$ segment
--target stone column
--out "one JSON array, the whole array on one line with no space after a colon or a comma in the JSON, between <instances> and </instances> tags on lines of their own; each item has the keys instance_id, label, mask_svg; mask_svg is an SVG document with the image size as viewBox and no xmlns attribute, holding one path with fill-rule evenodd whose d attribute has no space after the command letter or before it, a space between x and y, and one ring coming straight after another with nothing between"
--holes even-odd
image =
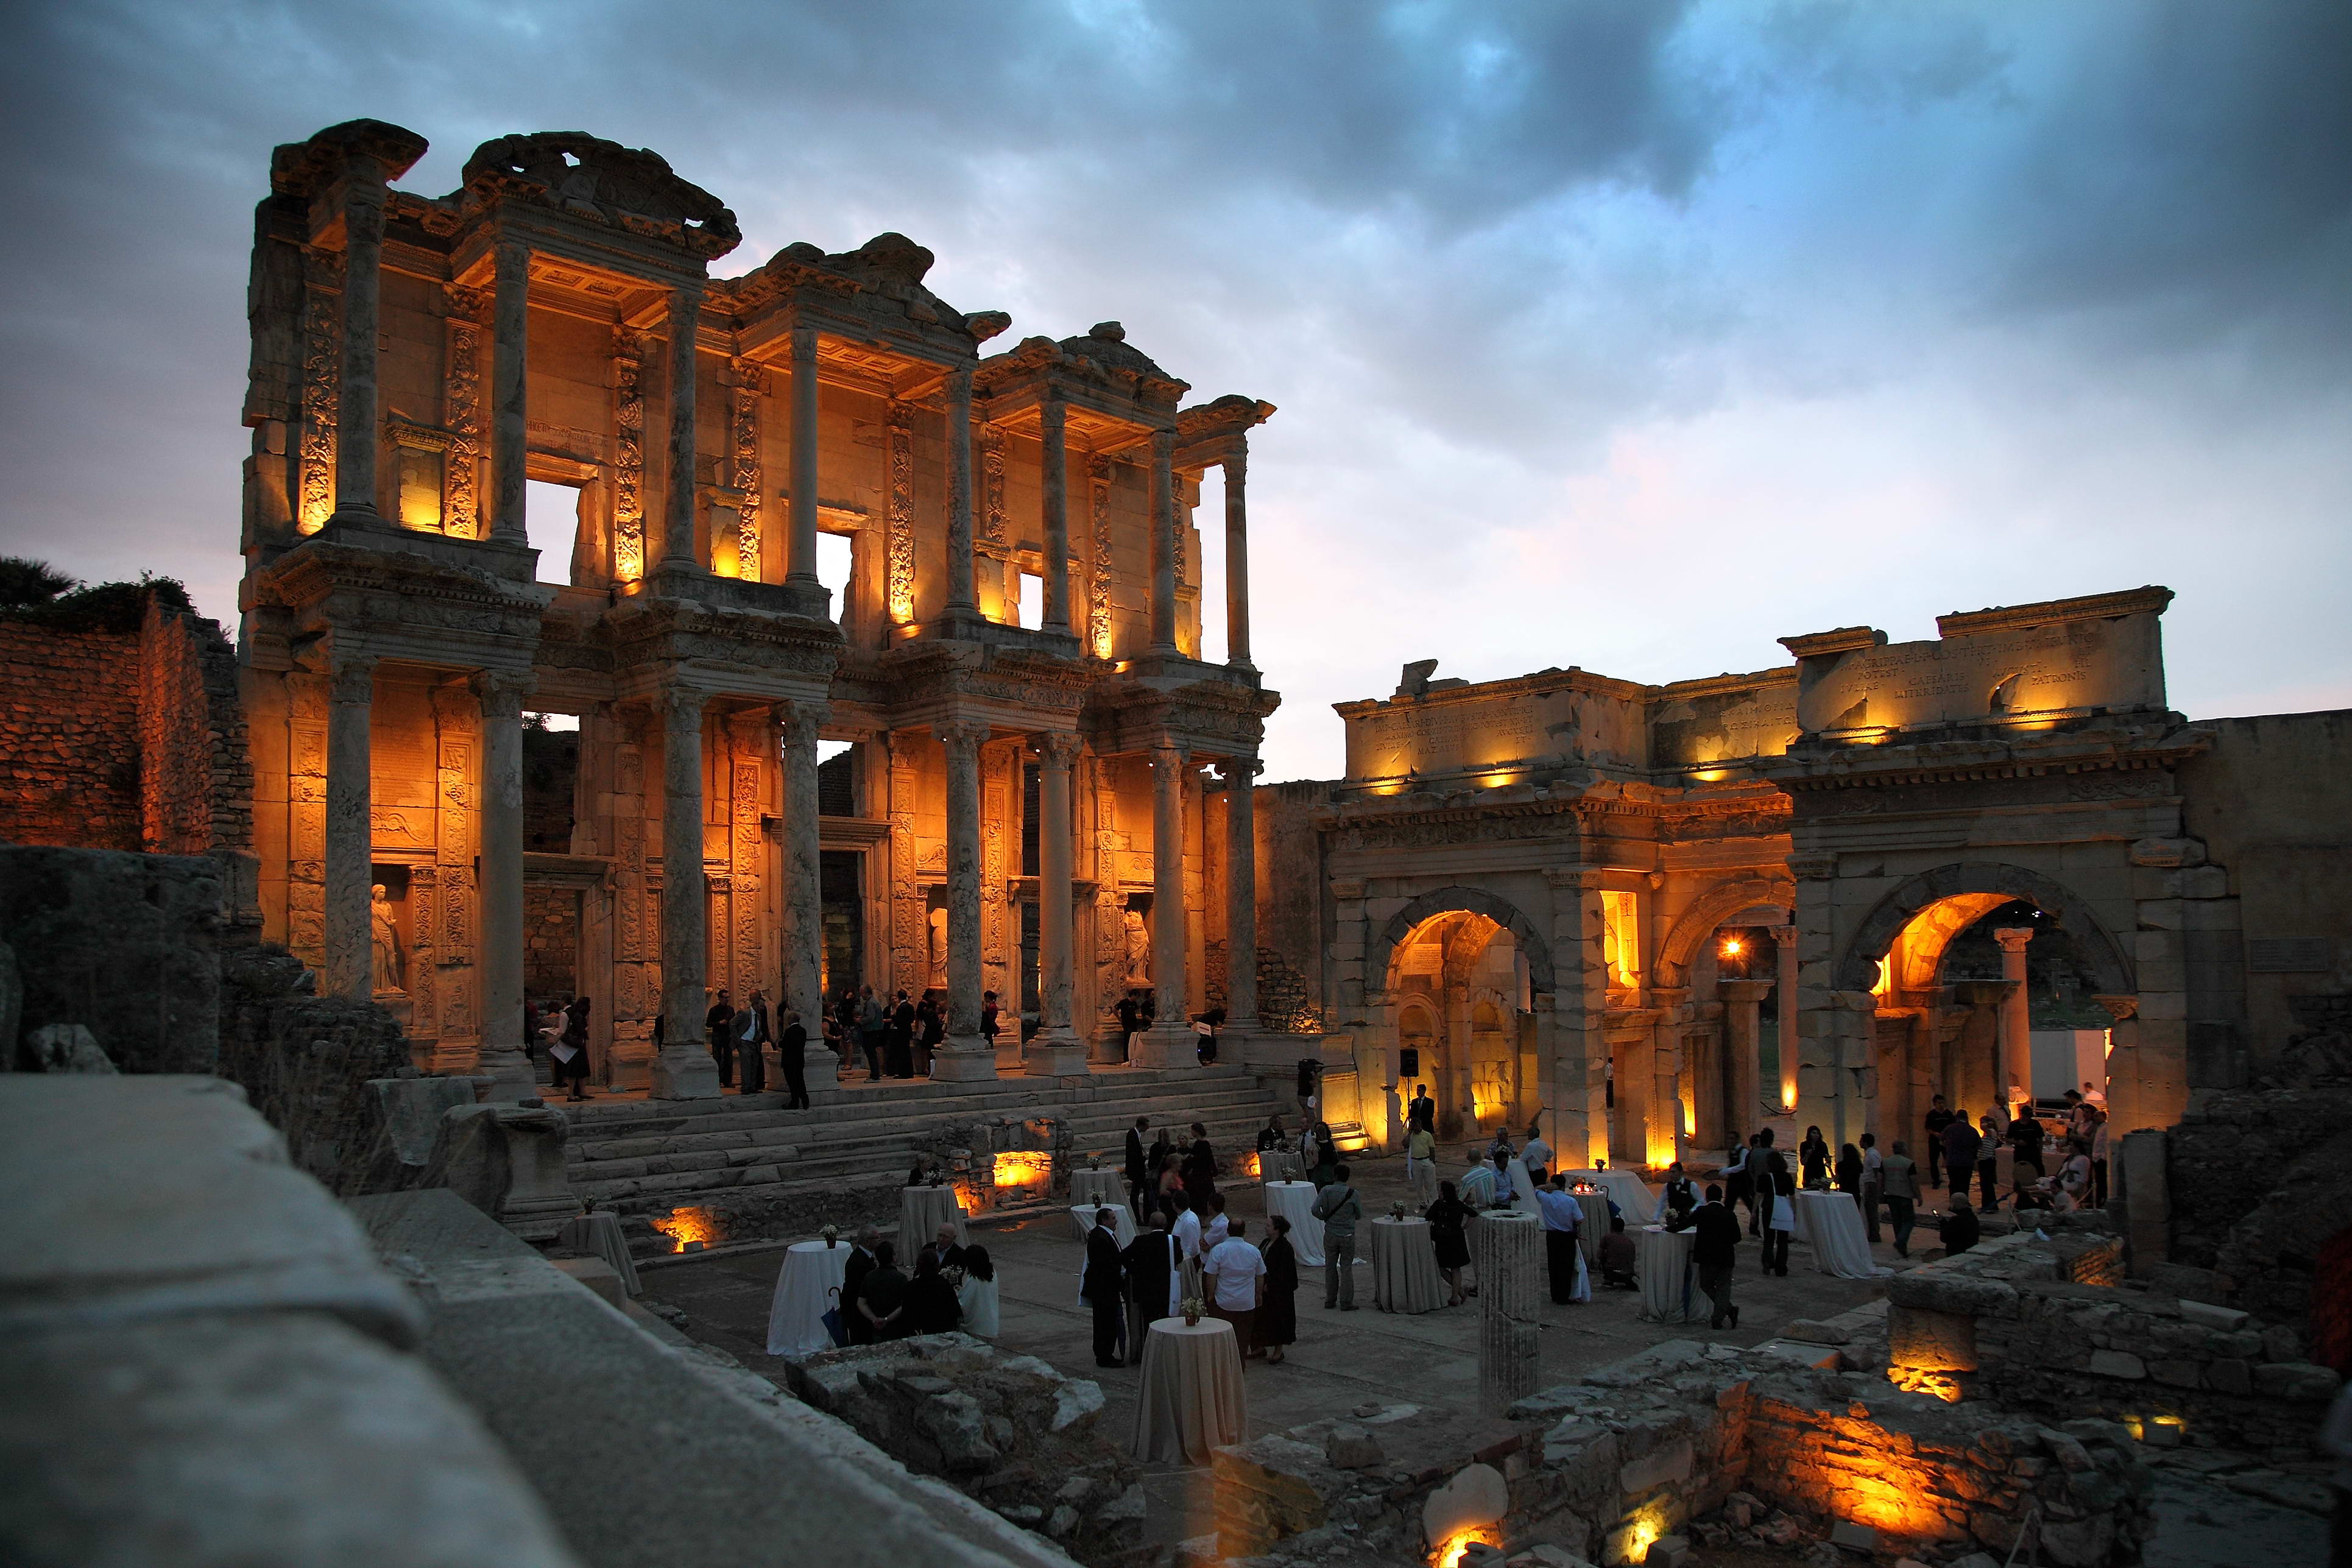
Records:
<instances>
[{"instance_id":1,"label":"stone column","mask_svg":"<svg viewBox=\"0 0 2352 1568\"><path fill-rule=\"evenodd\" d=\"M1762 1100L1760 1076L1760 1005L1773 983L1758 980L1718 981L1717 989L1725 1005L1726 1067L1734 1125L1725 1131L1746 1135L1758 1130L1769 1114Z\"/></svg>"},{"instance_id":2,"label":"stone column","mask_svg":"<svg viewBox=\"0 0 2352 1568\"><path fill-rule=\"evenodd\" d=\"M491 539L526 547L527 408L527 368L529 248L519 241L500 241L494 248L493 345L490 466Z\"/></svg>"},{"instance_id":3,"label":"stone column","mask_svg":"<svg viewBox=\"0 0 2352 1568\"><path fill-rule=\"evenodd\" d=\"M971 433L972 372L961 368L948 376L947 442L950 465L947 616L950 619L978 616L974 586L974 529Z\"/></svg>"},{"instance_id":4,"label":"stone column","mask_svg":"<svg viewBox=\"0 0 2352 1568\"><path fill-rule=\"evenodd\" d=\"M1553 899L1554 1007L1549 1048L1538 1052L1539 1091L1548 1139L1564 1167L1581 1168L1612 1155L1604 1106L1606 1047L1603 1032L1607 977L1603 952L1605 920L1599 867L1573 866L1549 868L1544 873Z\"/></svg>"},{"instance_id":5,"label":"stone column","mask_svg":"<svg viewBox=\"0 0 2352 1568\"><path fill-rule=\"evenodd\" d=\"M816 553L818 501L819 386L817 363L818 333L815 328L796 326L791 331L792 388L789 540L786 582L795 608L801 613L822 617L830 614L829 595L817 573Z\"/></svg>"},{"instance_id":6,"label":"stone column","mask_svg":"<svg viewBox=\"0 0 2352 1568\"><path fill-rule=\"evenodd\" d=\"M1251 659L1245 501L1246 452L1235 452L1223 462L1225 520L1225 580L1228 664L1238 668L1255 668Z\"/></svg>"},{"instance_id":7,"label":"stone column","mask_svg":"<svg viewBox=\"0 0 2352 1568\"><path fill-rule=\"evenodd\" d=\"M1043 452L1041 475L1045 565L1041 630L1056 635L1070 635L1070 558L1067 515L1067 490L1065 404L1058 398L1048 395L1040 406L1040 426Z\"/></svg>"},{"instance_id":8,"label":"stone column","mask_svg":"<svg viewBox=\"0 0 2352 1568\"><path fill-rule=\"evenodd\" d=\"M2019 1081L2022 1097L2030 1099L2032 1072L2030 1003L2027 988L2027 945L2034 934L2031 928L2001 928L1992 933L2002 952L2002 980L2014 983L2001 1005L1994 1069L1994 1093L2001 1098L2004 1114L2014 1114L2014 1102L2010 1099L2009 1087L2013 1077Z\"/></svg>"},{"instance_id":9,"label":"stone column","mask_svg":"<svg viewBox=\"0 0 2352 1568\"><path fill-rule=\"evenodd\" d=\"M1153 868L1154 879L1150 927L1155 1019L1151 1027L1133 1038L1131 1060L1139 1067L1181 1068L1199 1066L1188 1016L1187 960L1189 944L1184 894L1183 862L1186 835L1182 806L1184 777L1191 765L1186 749L1171 742L1153 746L1151 759L1154 793Z\"/></svg>"},{"instance_id":10,"label":"stone column","mask_svg":"<svg viewBox=\"0 0 2352 1568\"><path fill-rule=\"evenodd\" d=\"M982 1035L982 953L980 751L991 734L987 725L972 721L949 721L931 727L946 752L947 909L948 925L946 1037L934 1056L933 1079L944 1081L983 1081L998 1077L994 1051ZM968 587L971 558L968 547L963 556Z\"/></svg>"},{"instance_id":11,"label":"stone column","mask_svg":"<svg viewBox=\"0 0 2352 1568\"><path fill-rule=\"evenodd\" d=\"M371 722L373 681L376 662L372 656L340 656L332 660L328 718L323 867L323 928L326 994L362 1002L373 995Z\"/></svg>"},{"instance_id":12,"label":"stone column","mask_svg":"<svg viewBox=\"0 0 2352 1568\"><path fill-rule=\"evenodd\" d=\"M2137 994L2096 994L2093 999L2108 1011L2114 1021L2110 1030L2110 1047L2105 1064L2105 1091L2107 1095L2111 1149L2119 1133L2148 1126L2137 1021L2138 1000Z\"/></svg>"},{"instance_id":13,"label":"stone column","mask_svg":"<svg viewBox=\"0 0 2352 1568\"><path fill-rule=\"evenodd\" d=\"M1769 928L1776 949L1777 969L1776 1016L1779 1040L1779 1081L1776 1103L1781 1114L1793 1115L1799 1100L1797 1058L1799 962L1798 957L1798 930L1793 924Z\"/></svg>"},{"instance_id":14,"label":"stone column","mask_svg":"<svg viewBox=\"0 0 2352 1568\"><path fill-rule=\"evenodd\" d=\"M1664 1132L1680 1158L1696 1132L1696 1119L1691 1080L1692 1064L1686 1060L1684 1038L1688 988L1652 985L1649 995L1656 1013L1651 1034L1657 1115L1662 1115Z\"/></svg>"},{"instance_id":15,"label":"stone column","mask_svg":"<svg viewBox=\"0 0 2352 1568\"><path fill-rule=\"evenodd\" d=\"M664 529L664 565L677 569L700 568L695 549L697 342L702 289L699 283L677 285L671 292L668 320L668 401L669 405L668 480Z\"/></svg>"},{"instance_id":16,"label":"stone column","mask_svg":"<svg viewBox=\"0 0 2352 1568\"><path fill-rule=\"evenodd\" d=\"M1040 1033L1029 1043L1025 1070L1030 1077L1079 1076L1087 1071L1087 1050L1072 1027L1073 956L1073 878L1072 767L1082 744L1076 734L1047 733L1040 738L1039 891L1041 954Z\"/></svg>"},{"instance_id":17,"label":"stone column","mask_svg":"<svg viewBox=\"0 0 2352 1568\"><path fill-rule=\"evenodd\" d=\"M793 701L776 705L781 734L783 858L782 899L782 1006L797 1012L809 1034L803 1059L811 1074L829 1081L837 1059L824 1045L822 977L823 927L818 767L819 728L829 709L825 703ZM775 1034L782 1039L782 1010L775 1016Z\"/></svg>"},{"instance_id":18,"label":"stone column","mask_svg":"<svg viewBox=\"0 0 2352 1568\"><path fill-rule=\"evenodd\" d=\"M353 156L345 174L342 205L346 242L344 282L341 298L342 338L336 426L336 516L375 520L379 443L378 348L381 283L381 259L386 194L382 165L374 157Z\"/></svg>"},{"instance_id":19,"label":"stone column","mask_svg":"<svg viewBox=\"0 0 2352 1568\"><path fill-rule=\"evenodd\" d=\"M534 683L527 672L485 671L474 679L483 727L483 789L479 835L481 1033L479 1070L496 1079L489 1099L514 1101L537 1094L532 1066L524 1052L524 822L521 701Z\"/></svg>"},{"instance_id":20,"label":"stone column","mask_svg":"<svg viewBox=\"0 0 2352 1568\"><path fill-rule=\"evenodd\" d=\"M652 1063L651 1098L668 1100L715 1098L719 1094L717 1069L705 1039L705 974L708 953L708 914L704 849L702 747L705 693L673 685L660 696L664 728L663 882L659 909L663 984L664 1046Z\"/></svg>"},{"instance_id":21,"label":"stone column","mask_svg":"<svg viewBox=\"0 0 2352 1568\"><path fill-rule=\"evenodd\" d=\"M1255 758L1228 759L1223 769L1227 792L1226 939L1226 1029L1237 1035L1254 1034L1258 1026L1254 795L1255 777L1261 766Z\"/></svg>"},{"instance_id":22,"label":"stone column","mask_svg":"<svg viewBox=\"0 0 2352 1568\"><path fill-rule=\"evenodd\" d=\"M1531 1394L1540 1385L1540 1333L1543 1300L1549 1296L1542 1222L1537 1216L1516 1211L1494 1211L1480 1215L1469 1227L1480 1302L1479 1354L1480 1406L1485 1415L1497 1418L1516 1401Z\"/></svg>"},{"instance_id":23,"label":"stone column","mask_svg":"<svg viewBox=\"0 0 2352 1568\"><path fill-rule=\"evenodd\" d=\"M1150 652L1172 656L1178 652L1176 637L1178 585L1176 573L1177 548L1173 464L1175 436L1173 430L1160 430L1151 436L1150 563L1151 573Z\"/></svg>"}]
</instances>

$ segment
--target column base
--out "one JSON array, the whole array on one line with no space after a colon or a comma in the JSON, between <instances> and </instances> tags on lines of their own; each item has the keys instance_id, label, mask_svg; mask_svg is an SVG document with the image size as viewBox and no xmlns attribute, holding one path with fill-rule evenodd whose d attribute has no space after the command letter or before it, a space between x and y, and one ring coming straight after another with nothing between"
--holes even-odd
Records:
<instances>
[{"instance_id":1,"label":"column base","mask_svg":"<svg viewBox=\"0 0 2352 1568\"><path fill-rule=\"evenodd\" d=\"M667 1048L652 1061L648 1097L656 1100L691 1100L719 1097L721 1091L716 1065L700 1041L689 1045Z\"/></svg>"},{"instance_id":2,"label":"column base","mask_svg":"<svg viewBox=\"0 0 2352 1568\"><path fill-rule=\"evenodd\" d=\"M1128 1058L1122 1047L1122 1039L1115 1028L1095 1037L1088 1049L1088 1058L1091 1064L1098 1066L1113 1066L1125 1065Z\"/></svg>"},{"instance_id":3,"label":"column base","mask_svg":"<svg viewBox=\"0 0 2352 1568\"><path fill-rule=\"evenodd\" d=\"M1130 1043L1130 1063L1142 1068L1180 1069L1199 1068L1197 1037L1189 1024L1173 1026L1155 1026L1132 1037Z\"/></svg>"},{"instance_id":4,"label":"column base","mask_svg":"<svg viewBox=\"0 0 2352 1568\"><path fill-rule=\"evenodd\" d=\"M820 1042L814 1041L804 1047L803 1066L804 1086L813 1089L819 1086L836 1086L840 1082L842 1058Z\"/></svg>"},{"instance_id":5,"label":"column base","mask_svg":"<svg viewBox=\"0 0 2352 1568\"><path fill-rule=\"evenodd\" d=\"M783 584L791 614L817 619L831 619L831 591L812 574L806 579L788 577Z\"/></svg>"},{"instance_id":6,"label":"column base","mask_svg":"<svg viewBox=\"0 0 2352 1568\"><path fill-rule=\"evenodd\" d=\"M543 1095L530 1061L516 1047L499 1049L486 1049L481 1052L472 1076L489 1079L489 1088L479 1096L479 1103L510 1103Z\"/></svg>"},{"instance_id":7,"label":"column base","mask_svg":"<svg viewBox=\"0 0 2352 1568\"><path fill-rule=\"evenodd\" d=\"M965 1040L947 1040L933 1054L931 1079L941 1082L972 1082L993 1081L999 1078L995 1049L978 1036Z\"/></svg>"},{"instance_id":8,"label":"column base","mask_svg":"<svg viewBox=\"0 0 2352 1568\"><path fill-rule=\"evenodd\" d=\"M1087 1047L1067 1030L1039 1034L1028 1043L1024 1071L1026 1076L1046 1078L1082 1076L1088 1072L1089 1054Z\"/></svg>"}]
</instances>

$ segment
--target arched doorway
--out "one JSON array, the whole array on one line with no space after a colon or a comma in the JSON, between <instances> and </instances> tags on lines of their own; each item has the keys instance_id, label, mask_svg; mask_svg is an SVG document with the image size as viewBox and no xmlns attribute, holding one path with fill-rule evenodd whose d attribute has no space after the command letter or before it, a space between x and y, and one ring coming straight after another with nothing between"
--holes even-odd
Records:
<instances>
[{"instance_id":1,"label":"arched doorway","mask_svg":"<svg viewBox=\"0 0 2352 1568\"><path fill-rule=\"evenodd\" d=\"M1488 1134L1516 1117L1533 1083L1532 1064L1521 1061L1522 1020L1528 1016L1524 962L1512 932L1476 910L1451 910L1428 917L1406 931L1391 948L1386 984L1397 1018L1399 1096L1410 1099L1417 1089L1425 1089L1436 1103L1438 1134L1448 1140Z\"/></svg>"}]
</instances>

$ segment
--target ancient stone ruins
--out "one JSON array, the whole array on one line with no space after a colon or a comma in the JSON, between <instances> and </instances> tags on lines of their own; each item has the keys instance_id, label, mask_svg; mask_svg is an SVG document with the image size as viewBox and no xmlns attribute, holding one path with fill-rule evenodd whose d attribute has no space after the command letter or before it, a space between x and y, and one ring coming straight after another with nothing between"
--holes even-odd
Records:
<instances>
[{"instance_id":1,"label":"ancient stone ruins","mask_svg":"<svg viewBox=\"0 0 2352 1568\"><path fill-rule=\"evenodd\" d=\"M2111 1111L2103 1191L2051 1231L1899 1276L1860 1314L1741 1350L1676 1340L1569 1385L1538 1382L1537 1237L1485 1236L1486 1406L1304 1426L1219 1451L1217 1555L1289 1563L1647 1561L1801 1543L1805 1521L1947 1563L2027 1545L2064 1568L2134 1561L2153 1526L2142 1450L2191 1428L2290 1464L2352 1362L2352 1235L2333 1198L2352 1140L2352 713L2192 720L2167 707L2159 586L1946 615L1927 642L1856 626L1782 637L1786 663L1653 687L1565 668L1473 685L1418 658L1391 695L1341 704L1343 779L1257 783L1269 690L1251 658L1245 470L1265 401L1192 392L1110 322L991 351L1012 323L927 289L932 253L895 233L842 253L798 243L730 279L735 216L652 153L566 132L487 142L439 199L392 188L426 150L414 132L362 119L275 151L254 226L239 626L233 641L163 586L0 611L0 1050L12 1181L51 1193L18 1217L0 1316L61 1348L0 1398L17 1439L86 1397L93 1450L249 1452L371 1476L297 1562L748 1563L782 1514L744 1476L808 1467L887 1528L813 1527L808 1548L849 1562L1164 1562L1134 1463L1093 1421L1102 1391L1034 1359L952 1337L809 1363L779 1386L597 1306L638 1259L895 1219L910 1163L937 1167L975 1217L1060 1203L1139 1114L1243 1151L1269 1112L1314 1113L1359 1158L1401 1152L1407 1099L1426 1091L1447 1152L1539 1122L1563 1168L1709 1165L1748 1132L1916 1139L1934 1096L1971 1110L2092 1088ZM819 1023L863 988L940 1009L927 1073L876 1080ZM50 1562L110 1539L152 1547L234 1478L205 1470L51 1521ZM769 1008L762 1092L724 1094L706 1023L720 996ZM589 1100L543 1097L526 1019L579 996ZM137 1394L194 1360L217 1423L174 1427ZM426 1440L403 1447L331 1397L358 1369ZM1203 585L1199 479L1222 473L1223 581ZM563 494L569 553L530 546L526 496ZM805 1110L782 1094L786 1013L807 1025ZM623 1449L627 1483L559 1499L539 1467L604 1475ZM611 1265L574 1254L590 1209L620 1222ZM42 1508L70 1443L5 1484ZM238 1414L279 1345L289 1403ZM1203 657L1202 594L1223 593L1223 661ZM446 1485L435 1542L408 1542L416 1499ZM713 1523L705 1541L639 1528L665 1513ZM73 1355L133 1369L95 1394Z\"/></svg>"}]
</instances>

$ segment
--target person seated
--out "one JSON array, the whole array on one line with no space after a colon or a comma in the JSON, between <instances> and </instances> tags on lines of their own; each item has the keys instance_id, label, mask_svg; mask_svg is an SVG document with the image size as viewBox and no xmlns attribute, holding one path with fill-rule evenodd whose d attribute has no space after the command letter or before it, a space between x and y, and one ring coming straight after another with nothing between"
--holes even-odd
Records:
<instances>
[{"instance_id":1,"label":"person seated","mask_svg":"<svg viewBox=\"0 0 2352 1568\"><path fill-rule=\"evenodd\" d=\"M1938 1236L1948 1257L1969 1251L1980 1238L1981 1227L1975 1209L1963 1201L1954 1204L1952 1211L1939 1223Z\"/></svg>"},{"instance_id":2,"label":"person seated","mask_svg":"<svg viewBox=\"0 0 2352 1568\"><path fill-rule=\"evenodd\" d=\"M1622 1215L1612 1214L1609 1232L1599 1242L1598 1258L1604 1284L1608 1289L1638 1289L1637 1250L1633 1239L1627 1234Z\"/></svg>"}]
</instances>

